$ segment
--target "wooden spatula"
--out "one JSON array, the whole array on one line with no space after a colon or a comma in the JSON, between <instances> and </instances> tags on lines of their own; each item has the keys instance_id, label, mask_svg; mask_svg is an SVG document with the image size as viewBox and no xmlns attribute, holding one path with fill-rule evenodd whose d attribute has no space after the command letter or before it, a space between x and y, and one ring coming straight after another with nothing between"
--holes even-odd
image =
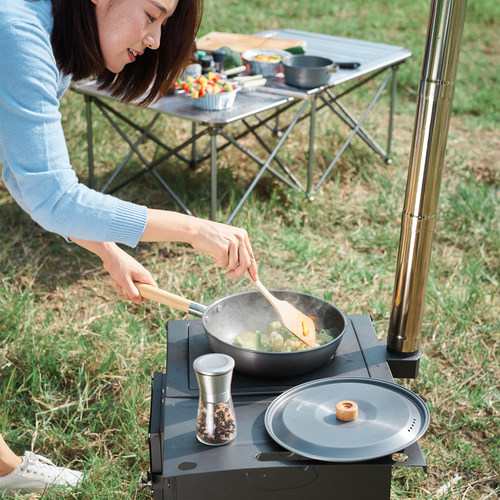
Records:
<instances>
[{"instance_id":1,"label":"wooden spatula","mask_svg":"<svg viewBox=\"0 0 500 500\"><path fill-rule=\"evenodd\" d=\"M313 320L290 304L289 302L278 299L262 284L260 280L255 281L250 278L273 307L277 313L283 326L289 330L294 335L309 346L314 347L315 343L315 326Z\"/></svg>"}]
</instances>

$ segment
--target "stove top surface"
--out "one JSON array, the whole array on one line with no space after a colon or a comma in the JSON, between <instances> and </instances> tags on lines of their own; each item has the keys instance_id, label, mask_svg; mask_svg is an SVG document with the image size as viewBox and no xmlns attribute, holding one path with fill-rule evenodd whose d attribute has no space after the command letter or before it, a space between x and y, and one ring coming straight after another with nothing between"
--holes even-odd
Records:
<instances>
[{"instance_id":1,"label":"stove top surface","mask_svg":"<svg viewBox=\"0 0 500 500\"><path fill-rule=\"evenodd\" d=\"M347 316L347 329L335 354L323 367L300 376L280 379L269 379L253 377L234 370L232 384L232 398L245 395L277 395L290 388L305 382L322 378L341 376L358 377L374 377L393 381L391 372L386 362L385 345L378 340L369 316L359 315L355 316ZM168 326L167 371L167 382L166 393L167 397L198 397L198 387L192 363L198 356L211 352L200 319L191 321L169 321Z\"/></svg>"}]
</instances>

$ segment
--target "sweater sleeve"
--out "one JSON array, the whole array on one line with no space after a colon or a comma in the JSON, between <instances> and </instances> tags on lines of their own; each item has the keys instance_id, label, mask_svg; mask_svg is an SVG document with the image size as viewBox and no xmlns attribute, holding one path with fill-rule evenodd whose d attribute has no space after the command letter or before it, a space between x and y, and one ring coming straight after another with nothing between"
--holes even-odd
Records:
<instances>
[{"instance_id":1,"label":"sweater sleeve","mask_svg":"<svg viewBox=\"0 0 500 500\"><path fill-rule=\"evenodd\" d=\"M7 188L22 208L45 229L65 237L72 237L94 241L111 241L135 247L143 233L147 220L147 208L90 189L79 182L71 166L61 122L58 95L61 79L52 51L49 32L36 19L11 21L8 26L0 21L0 164L3 160L3 178Z\"/></svg>"}]
</instances>

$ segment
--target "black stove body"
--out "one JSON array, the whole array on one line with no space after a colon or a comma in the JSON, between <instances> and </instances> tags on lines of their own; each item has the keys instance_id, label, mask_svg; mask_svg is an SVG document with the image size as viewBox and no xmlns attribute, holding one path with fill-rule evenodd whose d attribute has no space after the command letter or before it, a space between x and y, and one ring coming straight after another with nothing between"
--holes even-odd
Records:
<instances>
[{"instance_id":1,"label":"black stove body","mask_svg":"<svg viewBox=\"0 0 500 500\"><path fill-rule=\"evenodd\" d=\"M298 377L269 380L247 376L234 371L232 389L238 427L236 440L226 446L210 447L198 442L195 433L198 399L198 387L192 365L195 358L210 351L200 320L186 321L170 321L167 325L167 373L156 372L152 379L151 411L149 428L150 470L146 483L155 500L292 500L305 499L315 500L349 498L366 500L389 499L393 466L427 466L417 442L400 452L406 459L401 462L387 456L364 462L334 463L308 459L283 449L269 437L265 427L264 418L267 407L280 394L290 388L308 381L328 377L371 377L391 381L395 378L414 378L418 373L420 353L410 357L398 358L389 354L384 343L378 340L370 318L366 315L347 316L348 328L334 357L322 368Z\"/></svg>"}]
</instances>

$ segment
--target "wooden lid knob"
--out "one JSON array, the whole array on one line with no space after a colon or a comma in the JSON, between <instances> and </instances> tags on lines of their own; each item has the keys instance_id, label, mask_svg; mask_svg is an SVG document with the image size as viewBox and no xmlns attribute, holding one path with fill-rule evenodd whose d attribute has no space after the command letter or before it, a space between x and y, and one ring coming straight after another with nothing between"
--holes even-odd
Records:
<instances>
[{"instance_id":1,"label":"wooden lid knob","mask_svg":"<svg viewBox=\"0 0 500 500\"><path fill-rule=\"evenodd\" d=\"M344 400L337 403L336 408L336 415L337 419L342 421L346 421L346 422L355 420L358 416L358 406L354 401Z\"/></svg>"}]
</instances>

